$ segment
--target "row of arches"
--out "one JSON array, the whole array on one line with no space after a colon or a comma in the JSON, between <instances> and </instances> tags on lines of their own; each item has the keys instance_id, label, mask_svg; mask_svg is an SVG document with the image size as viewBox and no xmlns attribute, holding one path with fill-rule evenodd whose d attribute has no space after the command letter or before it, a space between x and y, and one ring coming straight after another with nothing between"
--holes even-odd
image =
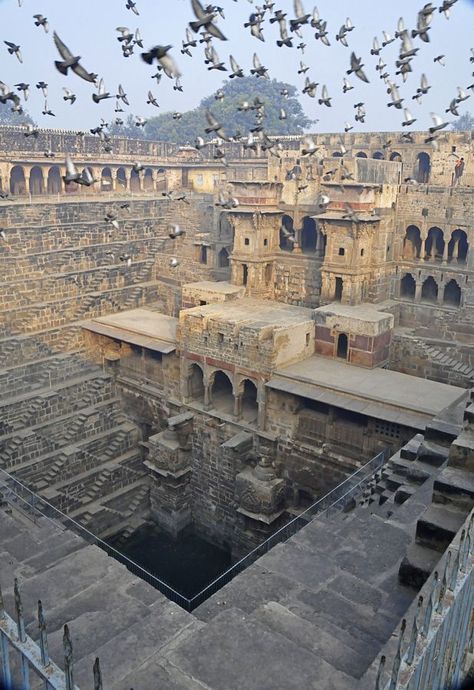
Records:
<instances>
[{"instance_id":1,"label":"row of arches","mask_svg":"<svg viewBox=\"0 0 474 690\"><path fill-rule=\"evenodd\" d=\"M225 415L237 417L251 424L257 423L258 417L257 386L255 382L248 378L243 378L239 383L236 391L229 375L222 370L216 370L210 374L207 387L205 383L203 370L199 364L193 363L189 369L188 380L188 398L192 401L200 402L205 405L207 409L214 409Z\"/></svg>"},{"instance_id":2,"label":"row of arches","mask_svg":"<svg viewBox=\"0 0 474 690\"><path fill-rule=\"evenodd\" d=\"M417 157L413 173L413 177L417 182L426 184L429 182L431 170L431 156L426 152L420 152ZM403 162L402 155L399 151L393 151L387 154L382 151L375 151L371 157L376 160L386 160L398 162ZM363 151L358 151L354 157L366 159L369 157L367 153ZM342 155L340 151L335 151L332 157L339 157Z\"/></svg>"},{"instance_id":3,"label":"row of arches","mask_svg":"<svg viewBox=\"0 0 474 690\"><path fill-rule=\"evenodd\" d=\"M30 194L36 196L47 194L74 193L78 190L78 185L64 185L62 178L63 172L59 165L53 165L47 168L39 165L33 166L26 174L24 167L16 164L10 171L9 190L12 195L19 196ZM113 168L106 166L101 169L95 189L102 191L113 191L117 188L134 192L155 191L155 180L153 168L147 168L140 174L132 168L121 167ZM93 176L94 172L91 166L86 166Z\"/></svg>"},{"instance_id":4,"label":"row of arches","mask_svg":"<svg viewBox=\"0 0 474 690\"><path fill-rule=\"evenodd\" d=\"M449 280L442 288L442 292L440 292L440 287L433 276L429 276L419 285L413 275L409 273L403 276L400 285L400 297L412 300L418 299L423 302L430 303L440 303L451 306L459 306L461 303L462 293L461 288L455 279Z\"/></svg>"},{"instance_id":5,"label":"row of arches","mask_svg":"<svg viewBox=\"0 0 474 690\"><path fill-rule=\"evenodd\" d=\"M469 246L467 234L464 230L457 229L452 232L448 240L441 228L435 227L430 228L425 239L422 238L420 229L414 225L410 225L407 229L404 237L402 257L406 260L419 260L435 262L455 262L465 264L467 261Z\"/></svg>"},{"instance_id":6,"label":"row of arches","mask_svg":"<svg viewBox=\"0 0 474 690\"><path fill-rule=\"evenodd\" d=\"M319 229L314 218L307 216L303 217L301 223L301 229L295 229L293 218L288 215L283 215L282 220L282 226L280 230L280 240L279 245L281 250L291 252L298 246L304 254L314 254L323 259L326 247L326 237Z\"/></svg>"}]
</instances>

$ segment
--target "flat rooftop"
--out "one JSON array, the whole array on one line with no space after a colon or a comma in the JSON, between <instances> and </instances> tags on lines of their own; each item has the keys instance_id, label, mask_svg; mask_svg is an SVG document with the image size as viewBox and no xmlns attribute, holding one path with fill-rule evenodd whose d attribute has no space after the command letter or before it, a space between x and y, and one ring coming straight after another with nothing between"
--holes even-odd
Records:
<instances>
[{"instance_id":1,"label":"flat rooftop","mask_svg":"<svg viewBox=\"0 0 474 690\"><path fill-rule=\"evenodd\" d=\"M300 362L277 370L274 375L267 384L269 388L290 393L353 411L362 414L422 430L431 419L466 393L465 389L384 369L367 369L315 355Z\"/></svg>"},{"instance_id":2,"label":"flat rooftop","mask_svg":"<svg viewBox=\"0 0 474 690\"><path fill-rule=\"evenodd\" d=\"M140 308L93 319L82 324L85 329L95 333L113 338L165 354L173 352L176 348L176 330L178 319L146 308Z\"/></svg>"},{"instance_id":3,"label":"flat rooftop","mask_svg":"<svg viewBox=\"0 0 474 690\"><path fill-rule=\"evenodd\" d=\"M354 306L343 304L339 302L334 302L314 309L314 315L317 316L319 314L339 316L365 322L377 323L393 316L391 313L378 310L372 304L366 303Z\"/></svg>"},{"instance_id":4,"label":"flat rooftop","mask_svg":"<svg viewBox=\"0 0 474 690\"><path fill-rule=\"evenodd\" d=\"M281 327L288 327L312 320L312 313L311 309L263 300L244 298L238 300L199 306L182 311L181 314L218 319L237 324L258 328L262 328L270 326Z\"/></svg>"}]
</instances>

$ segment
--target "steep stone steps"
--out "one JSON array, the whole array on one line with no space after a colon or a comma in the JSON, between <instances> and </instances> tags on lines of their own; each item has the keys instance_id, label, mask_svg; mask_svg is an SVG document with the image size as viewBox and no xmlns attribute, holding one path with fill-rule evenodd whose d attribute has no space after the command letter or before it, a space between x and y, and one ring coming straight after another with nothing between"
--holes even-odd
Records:
<instances>
[{"instance_id":1,"label":"steep stone steps","mask_svg":"<svg viewBox=\"0 0 474 690\"><path fill-rule=\"evenodd\" d=\"M12 396L43 388L47 385L52 388L56 383L61 383L71 378L76 378L87 371L91 371L91 363L83 360L81 351L74 353L69 353L50 355L44 358L17 365L12 366L5 370L0 371L0 395L5 399Z\"/></svg>"}]
</instances>

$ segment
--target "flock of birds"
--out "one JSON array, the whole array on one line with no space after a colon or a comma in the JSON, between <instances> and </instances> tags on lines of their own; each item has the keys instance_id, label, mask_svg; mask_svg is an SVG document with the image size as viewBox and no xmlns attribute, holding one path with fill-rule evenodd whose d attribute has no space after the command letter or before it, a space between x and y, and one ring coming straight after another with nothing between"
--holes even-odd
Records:
<instances>
[{"instance_id":1,"label":"flock of birds","mask_svg":"<svg viewBox=\"0 0 474 690\"><path fill-rule=\"evenodd\" d=\"M342 75L340 89L346 95L355 88L349 76L367 85L372 77L364 58L351 49L351 35L356 29L349 16L336 33L330 33L327 22L316 7L310 12L306 12L302 0L293 0L293 15L275 7L274 0L266 0L259 6L252 0L247 0L252 6L252 11L243 26L258 43L267 41L266 31L275 25L278 31L276 41L277 48L298 50L300 56L297 74L303 81L301 93L324 107L333 108L331 92L336 85L318 84L304 60L309 31L314 32L312 39L330 48L333 40L349 49L346 74ZM369 59L377 58L374 72L384 83L388 97L387 106L404 112L400 127L409 129L417 120L409 107L411 101L420 104L432 88L425 74L421 74L418 86L408 102L401 94L397 78L405 85L413 71L416 58L423 45L429 42L435 16L439 14L448 19L457 0L443 0L438 8L429 1L417 12L416 27L409 27L401 16L393 35L384 29L380 37L374 37ZM105 152L113 152L113 140L109 131L111 126L119 127L124 124L121 114L131 104L122 83L113 91L106 88L104 79L84 66L82 58L54 30L53 38L58 54L54 63L57 70L71 82L64 90L63 100L73 106L78 101L71 85L75 76L93 86L91 97L95 104L115 98L115 118L110 123L103 119L89 131L100 138ZM218 23L226 18L224 8L214 4L205 5L199 0L190 0L193 17L189 17L180 51L181 55L194 58L202 45L206 70L223 72L231 80L245 77L244 71L231 53L224 61L216 49L228 39ZM246 132L229 132L209 108L206 112L207 127L195 137L194 146L199 151L212 144L212 157L226 166L223 142L240 141L245 149L262 150L280 158L283 149L282 142L265 131L265 102L257 95L253 100L240 103L237 111L254 113L256 123ZM117 26L116 31L123 57L130 58L138 47L142 62L157 68L151 76L158 86L163 77L173 80L173 90L182 93L181 73L170 45L157 45L145 50L140 28L132 30L125 26ZM20 82L11 87L0 80L0 103L9 104L13 112L21 114L30 92L31 84ZM65 152L66 164L65 184L91 186L97 182L87 167L79 171L69 154ZM435 147L442 131L450 124L442 115L431 112L432 124L426 134L425 142ZM460 104L470 98L474 83L459 87L446 109L446 113L458 118ZM366 103L359 101L353 104L353 116L345 124L344 131L349 132L359 123L364 123L367 116ZM250 74L259 79L270 79L269 69L262 63L255 47ZM43 115L54 117L55 113L48 104L48 85L44 80L34 84L44 97ZM235 208L238 203L230 192L222 191L216 204L225 209ZM312 137L306 136L301 153L303 157L315 156L319 149ZM390 68L385 59L385 49L397 40L399 45L398 57ZM23 63L21 45L4 40L8 53ZM49 34L48 18L41 14L34 14L34 25ZM289 97L288 89L282 88L279 120L287 119L285 102ZM141 16L135 0L126 0L125 7L135 16ZM39 128L35 125L27 125L23 136L39 137ZM146 101L147 105L159 107L158 99L149 88ZM186 201L185 196L174 192L164 194L172 201ZM434 57L434 63L444 67L447 56L441 54ZM414 142L411 132L403 132L401 140L406 143ZM216 102L225 100L225 92L220 88L214 95ZM170 236L173 240L183 234L180 228L172 228ZM146 126L146 118L135 116L135 126ZM116 227L117 217L112 213L105 221ZM54 158L57 152L44 151L45 158ZM133 168L139 174L144 167L138 161ZM469 62L474 65L474 49L470 48ZM179 120L183 114L175 111L172 118ZM343 171L340 179L350 179L350 174ZM348 152L341 142L341 158ZM81 131L76 136L83 137L86 133Z\"/></svg>"}]
</instances>

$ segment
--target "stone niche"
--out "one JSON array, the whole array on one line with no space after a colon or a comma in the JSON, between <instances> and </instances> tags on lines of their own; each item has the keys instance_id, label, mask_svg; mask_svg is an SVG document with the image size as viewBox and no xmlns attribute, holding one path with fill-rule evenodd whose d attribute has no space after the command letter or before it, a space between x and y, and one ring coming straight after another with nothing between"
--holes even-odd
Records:
<instances>
[{"instance_id":1,"label":"stone niche","mask_svg":"<svg viewBox=\"0 0 474 690\"><path fill-rule=\"evenodd\" d=\"M321 355L342 360L355 365L371 368L382 366L388 362L390 346L394 324L394 318L392 314L378 311L370 304L364 304L354 307L337 303L333 303L314 310L313 315L315 322L315 352Z\"/></svg>"}]
</instances>

